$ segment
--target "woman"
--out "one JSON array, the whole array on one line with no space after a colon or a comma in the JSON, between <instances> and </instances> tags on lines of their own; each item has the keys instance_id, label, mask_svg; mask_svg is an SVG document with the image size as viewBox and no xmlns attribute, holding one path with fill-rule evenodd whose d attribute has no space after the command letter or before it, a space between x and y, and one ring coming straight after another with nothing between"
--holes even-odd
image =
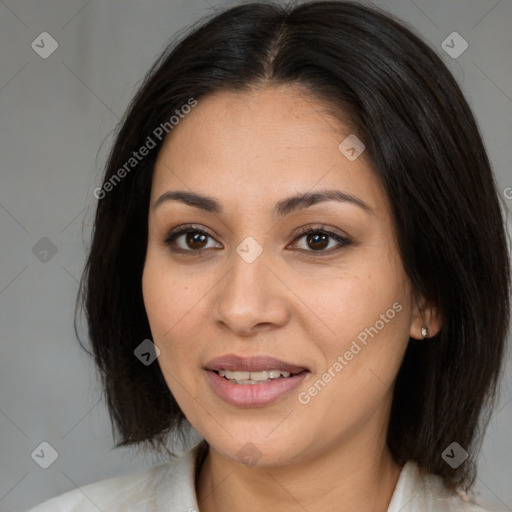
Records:
<instances>
[{"instance_id":1,"label":"woman","mask_svg":"<svg viewBox=\"0 0 512 512\"><path fill-rule=\"evenodd\" d=\"M94 483L51 500L32 510L199 510L203 512L230 510L385 511L482 511L466 495L474 481L479 429L493 400L503 358L509 311L509 262L501 212L491 169L474 118L454 79L433 51L390 16L352 2L326 1L290 7L258 3L234 7L201 24L158 59L131 105L110 154L103 185L94 192L98 202L92 245L83 279L83 297L94 356L102 375L112 421L120 438L117 447L142 443L164 451L169 434L182 434L191 423L203 440L176 460L144 472Z\"/></svg>"}]
</instances>

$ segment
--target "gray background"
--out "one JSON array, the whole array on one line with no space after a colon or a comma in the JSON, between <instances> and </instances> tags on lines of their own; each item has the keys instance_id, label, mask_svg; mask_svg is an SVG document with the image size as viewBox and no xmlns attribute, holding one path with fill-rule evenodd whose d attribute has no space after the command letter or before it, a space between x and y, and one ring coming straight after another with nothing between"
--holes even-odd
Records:
<instances>
[{"instance_id":1,"label":"gray background","mask_svg":"<svg viewBox=\"0 0 512 512\"><path fill-rule=\"evenodd\" d=\"M91 191L100 184L102 167L112 140L111 134L140 80L169 38L177 31L216 9L236 2L207 0L96 1L0 0L0 258L0 318L1 328L0 381L0 511L23 511L48 498L86 483L147 468L157 462L154 457L137 455L130 449L114 450L109 419L100 395L93 364L77 343L72 326L75 296L89 241L89 233L96 203ZM503 199L509 207L512 200L512 182L512 65L512 0L381 0L374 3L394 13L411 25L438 51L458 79L477 116L495 170ZM512 379L509 359L501 397L492 419L479 462L479 476L476 487L481 503L493 510L512 510ZM453 30L460 33L470 46L457 60L449 57L440 45ZM30 456L43 440L48 442L58 451L58 459L47 469L40 468ZM43 60L30 46L43 31L49 32L60 46L49 58ZM45 254L32 249L43 236L51 240L58 252Z\"/></svg>"}]
</instances>

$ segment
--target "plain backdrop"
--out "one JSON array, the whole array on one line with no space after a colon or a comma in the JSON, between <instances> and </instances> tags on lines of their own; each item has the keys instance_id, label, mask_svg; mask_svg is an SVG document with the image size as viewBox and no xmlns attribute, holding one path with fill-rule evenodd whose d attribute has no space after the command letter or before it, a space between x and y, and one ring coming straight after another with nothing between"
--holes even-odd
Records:
<instances>
[{"instance_id":1,"label":"plain backdrop","mask_svg":"<svg viewBox=\"0 0 512 512\"><path fill-rule=\"evenodd\" d=\"M75 298L88 244L90 229L96 203L92 191L101 184L102 167L116 126L142 77L174 33L214 10L236 4L230 1L202 0L43 0L0 0L0 335L0 512L23 511L51 497L93 481L141 470L155 464L154 457L137 455L130 449L114 449L110 421L100 394L93 364L78 344L72 327ZM434 47L454 73L475 112L491 158L504 202L510 207L512 188L512 0L381 0L374 3L399 16ZM512 385L510 357L500 399L492 419L479 460L479 475L476 487L481 503L493 510L512 510ZM444 51L441 43L455 31L469 44L467 50L455 59ZM59 454L54 463L45 470L35 463L45 441ZM50 56L42 57L54 44L59 46Z\"/></svg>"}]
</instances>

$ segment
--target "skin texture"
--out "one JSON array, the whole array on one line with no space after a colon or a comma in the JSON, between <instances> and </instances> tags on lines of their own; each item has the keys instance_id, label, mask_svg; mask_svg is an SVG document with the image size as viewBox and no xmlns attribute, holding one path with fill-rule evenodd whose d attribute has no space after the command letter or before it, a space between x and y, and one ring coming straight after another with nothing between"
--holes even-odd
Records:
<instances>
[{"instance_id":1,"label":"skin texture","mask_svg":"<svg viewBox=\"0 0 512 512\"><path fill-rule=\"evenodd\" d=\"M267 86L240 94L224 90L200 99L197 106L169 134L160 152L154 171L149 216L149 235L142 290L154 342L161 352L158 361L168 386L190 422L211 446L200 472L196 489L201 512L232 510L303 510L314 511L386 510L401 470L392 460L385 442L394 381L410 337L420 339L423 324L432 336L441 328L435 310L414 295L398 255L389 203L365 153L350 162L337 147L352 131L330 115L322 104L294 86ZM268 406L243 408L225 403L212 391L203 366L213 358L232 353L244 356L269 355L311 370L300 386ZM306 405L298 400L351 346L353 341L398 302L401 310L351 359ZM337 188L366 202L372 213L350 202L325 201L280 217L273 213L276 202L297 194ZM173 244L190 252L175 253L163 242L171 229L188 222L210 233L201 255L181 236ZM224 212L214 214L171 199L154 208L155 200L166 191L190 191L217 199ZM323 228L352 240L342 247L332 237L320 251L299 228ZM264 250L254 262L248 264L235 250L250 235ZM255 465L245 466L238 453L249 441L259 450Z\"/></svg>"}]
</instances>

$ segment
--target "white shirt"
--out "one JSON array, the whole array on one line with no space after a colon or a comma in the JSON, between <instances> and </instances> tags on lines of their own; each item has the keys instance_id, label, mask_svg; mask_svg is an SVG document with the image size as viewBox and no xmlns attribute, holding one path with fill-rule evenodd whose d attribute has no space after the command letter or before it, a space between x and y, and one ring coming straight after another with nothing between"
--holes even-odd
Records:
<instances>
[{"instance_id":1,"label":"white shirt","mask_svg":"<svg viewBox=\"0 0 512 512\"><path fill-rule=\"evenodd\" d=\"M80 487L46 501L27 512L109 512L120 511L143 512L199 512L195 491L195 466L199 452L200 442L171 462L129 475L114 477ZM405 464L401 472L387 512L486 512L477 505L464 501L458 494L448 492L439 476L421 474L416 463L410 461Z\"/></svg>"}]
</instances>

